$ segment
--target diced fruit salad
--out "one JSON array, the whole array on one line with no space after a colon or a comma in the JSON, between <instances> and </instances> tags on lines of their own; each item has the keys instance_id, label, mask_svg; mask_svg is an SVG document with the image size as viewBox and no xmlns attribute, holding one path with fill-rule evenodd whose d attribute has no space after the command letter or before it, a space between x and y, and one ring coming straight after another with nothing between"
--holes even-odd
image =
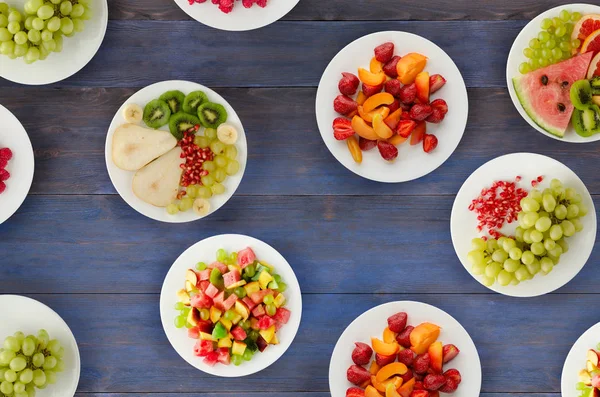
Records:
<instances>
[{"instance_id":1,"label":"diced fruit salad","mask_svg":"<svg viewBox=\"0 0 600 397\"><path fill-rule=\"evenodd\" d=\"M548 187L543 189L539 186L544 180L542 175L530 182L533 187L528 193L516 184L522 179L518 176L515 181L497 181L489 188L483 189L480 196L474 199L468 209L475 212L479 223L476 232L488 232L492 237L483 236L472 239L472 249L466 257L472 266L472 273L481 277L482 284L490 286L497 282L501 286L515 285L531 279L537 274L548 275L559 262L561 255L569 250L567 239L583 229L581 218L589 212L582 200L582 196L573 188L564 186L558 179L552 179ZM519 221L513 236L504 236L499 230L504 224Z\"/></svg>"},{"instance_id":2,"label":"diced fruit salad","mask_svg":"<svg viewBox=\"0 0 600 397\"><path fill-rule=\"evenodd\" d=\"M216 4L223 13L227 14L233 11L235 4L236 0L211 0L212 4ZM246 8L251 8L255 4L262 8L266 7L268 0L241 0L242 5ZM188 0L189 5L206 3L208 0Z\"/></svg>"},{"instance_id":3,"label":"diced fruit salad","mask_svg":"<svg viewBox=\"0 0 600 397\"><path fill-rule=\"evenodd\" d=\"M358 67L358 77L352 73L344 72L338 86L340 93L335 99L333 104L334 110L344 117L337 117L333 122L333 135L338 140L346 140L348 148L355 162L362 163L362 152L377 147L382 158L387 161L394 161L398 155L398 146L410 138L410 145L422 144L423 150L428 153L437 148L438 140L436 136L427 133L427 123L441 123L448 111L447 102L440 98L431 101L431 96L442 88L446 82L445 78L439 74L430 75L425 69L428 57L417 53L410 53L403 56L394 55L394 43L388 42L380 45L374 49L374 57L370 60L369 70Z\"/></svg>"},{"instance_id":4,"label":"diced fruit salad","mask_svg":"<svg viewBox=\"0 0 600 397\"><path fill-rule=\"evenodd\" d=\"M586 356L586 366L578 373L579 381L576 386L576 389L580 392L579 397L596 397L600 396L600 371L599 367L600 347L600 343L596 346L596 350L592 349L588 349Z\"/></svg>"},{"instance_id":5,"label":"diced fruit salad","mask_svg":"<svg viewBox=\"0 0 600 397\"><path fill-rule=\"evenodd\" d=\"M435 397L442 393L454 393L458 388L462 380L460 372L455 369L444 369L445 365L453 360L460 352L456 346L451 344L444 345L439 339L441 328L434 324L426 322L415 326L408 325L408 315L404 311L387 318L387 326L383 331L382 339L372 336L370 344L356 341L352 356L353 365L347 369L347 380L355 386L348 388L346 397Z\"/></svg>"},{"instance_id":6,"label":"diced fruit salad","mask_svg":"<svg viewBox=\"0 0 600 397\"><path fill-rule=\"evenodd\" d=\"M12 158L13 154L10 148L0 148L0 195L6 190L6 182L10 177L10 173L6 169L8 163Z\"/></svg>"},{"instance_id":7,"label":"diced fruit salad","mask_svg":"<svg viewBox=\"0 0 600 397\"><path fill-rule=\"evenodd\" d=\"M200 261L194 269L187 269L185 277L185 287L177 292L178 301L174 308L180 312L175 318L175 326L179 328L188 327L188 336L197 341L194 347L194 354L203 358L206 364L213 366L218 363L239 365L244 361L250 361L255 353L265 351L269 345L275 345L279 343L277 331L289 321L291 312L285 308L286 300L285 293L287 286L273 266L257 258L253 250L249 247L237 252L228 253L223 249L219 249L216 254L216 261L209 264Z\"/></svg>"}]
</instances>

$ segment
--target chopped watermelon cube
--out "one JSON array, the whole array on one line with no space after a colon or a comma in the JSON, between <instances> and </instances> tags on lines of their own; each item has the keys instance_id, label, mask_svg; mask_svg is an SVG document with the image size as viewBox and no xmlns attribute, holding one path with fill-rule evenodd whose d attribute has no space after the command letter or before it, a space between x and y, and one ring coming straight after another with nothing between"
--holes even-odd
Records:
<instances>
[{"instance_id":1,"label":"chopped watermelon cube","mask_svg":"<svg viewBox=\"0 0 600 397\"><path fill-rule=\"evenodd\" d=\"M272 290L268 289L265 289L251 294L250 297L255 304L259 304L262 303L265 296L272 294Z\"/></svg>"},{"instance_id":2,"label":"chopped watermelon cube","mask_svg":"<svg viewBox=\"0 0 600 397\"><path fill-rule=\"evenodd\" d=\"M226 311L224 304L225 297L223 296L225 295L224 291L220 291L213 299L213 301L214 307L215 307L222 311Z\"/></svg>"},{"instance_id":3,"label":"chopped watermelon cube","mask_svg":"<svg viewBox=\"0 0 600 397\"><path fill-rule=\"evenodd\" d=\"M196 325L195 327L189 328L188 331L188 337L194 339L198 339L199 337L199 329Z\"/></svg>"},{"instance_id":4,"label":"chopped watermelon cube","mask_svg":"<svg viewBox=\"0 0 600 397\"><path fill-rule=\"evenodd\" d=\"M266 316L263 316L259 319L258 326L260 330L266 330L275 325L276 321L272 318L268 316L264 315Z\"/></svg>"},{"instance_id":5,"label":"chopped watermelon cube","mask_svg":"<svg viewBox=\"0 0 600 397\"><path fill-rule=\"evenodd\" d=\"M230 358L229 349L227 348L219 348L218 351L218 362L223 364L225 365L229 365L231 357Z\"/></svg>"},{"instance_id":6,"label":"chopped watermelon cube","mask_svg":"<svg viewBox=\"0 0 600 397\"><path fill-rule=\"evenodd\" d=\"M284 308L278 308L275 315L273 317L274 320L278 322L283 324L287 324L289 320L291 315L290 311Z\"/></svg>"},{"instance_id":7,"label":"chopped watermelon cube","mask_svg":"<svg viewBox=\"0 0 600 397\"><path fill-rule=\"evenodd\" d=\"M201 292L205 293L205 292L210 285L211 285L209 281L205 280L204 281L200 281L198 284L199 288Z\"/></svg>"},{"instance_id":8,"label":"chopped watermelon cube","mask_svg":"<svg viewBox=\"0 0 600 397\"><path fill-rule=\"evenodd\" d=\"M195 345L193 351L194 349L194 354L197 356L204 357L208 355L210 353L214 351L214 349L213 342L208 340L198 340Z\"/></svg>"},{"instance_id":9,"label":"chopped watermelon cube","mask_svg":"<svg viewBox=\"0 0 600 397\"><path fill-rule=\"evenodd\" d=\"M209 280L211 269L205 269L205 270L197 272L196 272L200 281Z\"/></svg>"},{"instance_id":10,"label":"chopped watermelon cube","mask_svg":"<svg viewBox=\"0 0 600 397\"><path fill-rule=\"evenodd\" d=\"M209 353L208 353L203 361L206 364L210 366L212 366L216 365L219 359L219 353L214 351Z\"/></svg>"},{"instance_id":11,"label":"chopped watermelon cube","mask_svg":"<svg viewBox=\"0 0 600 397\"><path fill-rule=\"evenodd\" d=\"M256 260L256 256L253 250L249 247L247 247L247 248L237 252L238 265L243 269L254 262Z\"/></svg>"},{"instance_id":12,"label":"chopped watermelon cube","mask_svg":"<svg viewBox=\"0 0 600 397\"><path fill-rule=\"evenodd\" d=\"M229 289L230 287L231 286L237 283L241 280L241 276L238 270L234 268L234 270L228 272L223 275L224 283L225 287Z\"/></svg>"},{"instance_id":13,"label":"chopped watermelon cube","mask_svg":"<svg viewBox=\"0 0 600 397\"><path fill-rule=\"evenodd\" d=\"M235 340L242 341L246 339L247 338L247 334L245 330L239 326L237 326L231 330L231 334L234 338Z\"/></svg>"},{"instance_id":14,"label":"chopped watermelon cube","mask_svg":"<svg viewBox=\"0 0 600 397\"><path fill-rule=\"evenodd\" d=\"M216 268L222 273L220 274L224 274L229 271L228 267L224 264L220 262L216 261L207 266L210 269Z\"/></svg>"},{"instance_id":15,"label":"chopped watermelon cube","mask_svg":"<svg viewBox=\"0 0 600 397\"><path fill-rule=\"evenodd\" d=\"M226 311L232 308L235 304L235 303L238 299L237 295L233 294L231 294L223 303L224 308Z\"/></svg>"},{"instance_id":16,"label":"chopped watermelon cube","mask_svg":"<svg viewBox=\"0 0 600 397\"><path fill-rule=\"evenodd\" d=\"M248 306L249 310L253 311L252 310L258 305L253 301L247 296L241 300Z\"/></svg>"},{"instance_id":17,"label":"chopped watermelon cube","mask_svg":"<svg viewBox=\"0 0 600 397\"><path fill-rule=\"evenodd\" d=\"M215 298L219 292L220 292L218 288L212 284L209 283L209 284L205 291L205 294L209 297L213 299L215 299Z\"/></svg>"},{"instance_id":18,"label":"chopped watermelon cube","mask_svg":"<svg viewBox=\"0 0 600 397\"><path fill-rule=\"evenodd\" d=\"M257 306L252 310L252 315L257 318L264 316L266 313L263 305L262 304Z\"/></svg>"},{"instance_id":19,"label":"chopped watermelon cube","mask_svg":"<svg viewBox=\"0 0 600 397\"><path fill-rule=\"evenodd\" d=\"M209 309L213 304L213 302L211 298L206 295L202 293L198 293L200 294L194 295L191 299L191 306L195 308L202 309L204 308Z\"/></svg>"}]
</instances>

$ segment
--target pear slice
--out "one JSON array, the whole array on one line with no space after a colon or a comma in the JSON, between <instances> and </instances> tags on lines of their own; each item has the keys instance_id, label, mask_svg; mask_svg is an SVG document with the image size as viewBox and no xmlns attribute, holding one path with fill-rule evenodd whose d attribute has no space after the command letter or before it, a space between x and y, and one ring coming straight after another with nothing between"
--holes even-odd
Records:
<instances>
[{"instance_id":1,"label":"pear slice","mask_svg":"<svg viewBox=\"0 0 600 397\"><path fill-rule=\"evenodd\" d=\"M183 169L179 166L185 163L185 158L181 158L182 148L176 147L136 172L133 178L132 186L134 194L143 201L158 207L165 207L175 200L177 195L181 176Z\"/></svg>"},{"instance_id":2,"label":"pear slice","mask_svg":"<svg viewBox=\"0 0 600 397\"><path fill-rule=\"evenodd\" d=\"M149 129L133 124L123 124L116 129L113 136L112 147L112 159L116 166L124 170L133 171L137 170L148 164L153 160L169 151L177 145L177 139L167 131Z\"/></svg>"}]
</instances>

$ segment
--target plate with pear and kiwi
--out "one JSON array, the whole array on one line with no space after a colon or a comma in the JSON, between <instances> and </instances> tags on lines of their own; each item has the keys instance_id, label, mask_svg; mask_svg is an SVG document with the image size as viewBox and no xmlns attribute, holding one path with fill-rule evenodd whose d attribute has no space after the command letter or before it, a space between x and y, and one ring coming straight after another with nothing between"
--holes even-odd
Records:
<instances>
[{"instance_id":1,"label":"plate with pear and kiwi","mask_svg":"<svg viewBox=\"0 0 600 397\"><path fill-rule=\"evenodd\" d=\"M225 99L209 88L193 82L175 80L156 83L142 89L134 94L119 108L112 121L108 131L105 147L105 159L110 178L119 195L134 209L145 216L162 222L179 223L194 221L206 217L219 209L231 198L242 180L247 160L247 142L243 126L237 114Z\"/></svg>"}]
</instances>

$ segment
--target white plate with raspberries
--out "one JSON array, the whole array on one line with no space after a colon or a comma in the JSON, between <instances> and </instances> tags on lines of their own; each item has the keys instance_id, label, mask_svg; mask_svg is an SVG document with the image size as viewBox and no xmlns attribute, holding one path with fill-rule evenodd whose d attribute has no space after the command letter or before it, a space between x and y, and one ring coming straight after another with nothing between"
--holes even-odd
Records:
<instances>
[{"instance_id":1,"label":"white plate with raspberries","mask_svg":"<svg viewBox=\"0 0 600 397\"><path fill-rule=\"evenodd\" d=\"M17 118L6 108L0 105L0 225L14 214L22 204L28 193L32 183L34 172L34 155L32 146L26 131Z\"/></svg>"},{"instance_id":2,"label":"white plate with raspberries","mask_svg":"<svg viewBox=\"0 0 600 397\"><path fill-rule=\"evenodd\" d=\"M384 395L388 396L417 397L430 395L426 390L441 392L442 397L446 392L458 397L471 397L480 395L482 379L481 364L475 344L465 329L452 317L440 309L424 303L409 301L397 301L378 306L362 314L348 326L339 339L334 349L330 364L329 381L331 394L335 397L347 396L351 397ZM394 348L395 354L383 355L376 352ZM394 384L393 390L387 391L387 382ZM428 343L420 336L430 335Z\"/></svg>"},{"instance_id":3,"label":"white plate with raspberries","mask_svg":"<svg viewBox=\"0 0 600 397\"><path fill-rule=\"evenodd\" d=\"M459 70L451 58L439 46L424 38L410 33L395 31L384 31L365 36L354 41L341 50L328 65L319 83L316 100L316 114L319 130L326 145L335 158L351 171L365 178L379 182L396 183L417 179L435 170L447 160L459 144L466 126L468 114L468 99L466 86Z\"/></svg>"},{"instance_id":4,"label":"white plate with raspberries","mask_svg":"<svg viewBox=\"0 0 600 397\"><path fill-rule=\"evenodd\" d=\"M222 30L231 31L245 31L257 29L273 23L285 16L298 4L299 0L175 0L175 3L192 18L201 23L210 27Z\"/></svg>"}]
</instances>

